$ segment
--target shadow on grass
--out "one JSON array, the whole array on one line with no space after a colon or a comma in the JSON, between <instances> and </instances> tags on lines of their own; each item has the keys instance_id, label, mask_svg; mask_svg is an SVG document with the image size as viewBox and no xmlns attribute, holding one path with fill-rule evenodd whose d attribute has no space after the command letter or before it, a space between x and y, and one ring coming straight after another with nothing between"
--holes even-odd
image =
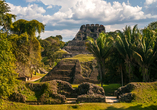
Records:
<instances>
[{"instance_id":1,"label":"shadow on grass","mask_svg":"<svg viewBox=\"0 0 157 110\"><path fill-rule=\"evenodd\" d=\"M151 105L147 107L142 107L142 105L138 105L136 106L132 106L128 108L122 108L124 107L121 108L109 107L106 109L99 109L102 110L157 110L157 105Z\"/></svg>"}]
</instances>

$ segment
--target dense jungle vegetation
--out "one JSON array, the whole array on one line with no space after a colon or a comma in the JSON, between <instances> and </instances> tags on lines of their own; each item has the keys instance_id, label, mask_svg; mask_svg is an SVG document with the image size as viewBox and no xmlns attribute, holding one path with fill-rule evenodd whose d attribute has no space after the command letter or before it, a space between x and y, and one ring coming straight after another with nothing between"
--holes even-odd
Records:
<instances>
[{"instance_id":1,"label":"dense jungle vegetation","mask_svg":"<svg viewBox=\"0 0 157 110\"><path fill-rule=\"evenodd\" d=\"M36 20L26 21L28 20L21 19L14 22L13 23L13 18L14 20L16 19L16 15L15 15L8 13L10 11L10 7L8 5L5 1L1 0L0 3L0 26L2 27L0 31L0 83L0 97L8 97L14 90L19 81L15 78L22 76L21 75L29 76L31 77L34 72L35 71L39 68L41 67L49 70L49 67L53 66L52 62L53 63L57 62L57 60L63 52L59 49L64 46L64 42L62 40L62 36L60 35L55 36L51 36L45 39L44 40L40 39L40 34L42 32L44 32L45 26L45 25ZM39 36L36 37L36 32L39 33Z\"/></svg>"}]
</instances>

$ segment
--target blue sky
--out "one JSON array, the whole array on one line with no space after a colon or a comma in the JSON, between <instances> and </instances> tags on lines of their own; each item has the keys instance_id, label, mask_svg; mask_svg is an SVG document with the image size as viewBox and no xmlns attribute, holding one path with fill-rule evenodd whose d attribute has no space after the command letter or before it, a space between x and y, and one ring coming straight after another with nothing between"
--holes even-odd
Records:
<instances>
[{"instance_id":1,"label":"blue sky","mask_svg":"<svg viewBox=\"0 0 157 110\"><path fill-rule=\"evenodd\" d=\"M133 26L137 23L139 28L143 28L147 26L148 24L152 22L157 21L157 0L104 0L6 0L6 1L9 5L11 8L11 13L16 14L17 16L17 20L20 19L24 19L29 20L36 19L46 25L44 33L41 33L41 38L43 39L50 36L62 35L64 41L72 40L74 38L78 31L81 25L86 24L101 24L105 26L107 32L108 31L114 31L118 29L121 30L127 25Z\"/></svg>"}]
</instances>

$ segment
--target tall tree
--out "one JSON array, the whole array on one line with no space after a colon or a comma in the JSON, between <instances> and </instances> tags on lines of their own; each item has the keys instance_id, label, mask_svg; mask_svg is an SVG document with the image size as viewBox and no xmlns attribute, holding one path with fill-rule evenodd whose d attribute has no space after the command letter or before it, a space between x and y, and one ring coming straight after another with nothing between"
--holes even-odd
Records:
<instances>
[{"instance_id":1,"label":"tall tree","mask_svg":"<svg viewBox=\"0 0 157 110\"><path fill-rule=\"evenodd\" d=\"M10 8L6 2L5 4L5 0L0 0L0 26L4 27L0 30L6 31L4 32L7 32L8 35L8 31L12 28L13 28L12 21L12 19L16 19L16 15L7 13L8 12L10 11Z\"/></svg>"},{"instance_id":2,"label":"tall tree","mask_svg":"<svg viewBox=\"0 0 157 110\"><path fill-rule=\"evenodd\" d=\"M1 18L3 14L10 11L10 8L6 2L5 4L5 0L0 0L0 16Z\"/></svg>"},{"instance_id":3,"label":"tall tree","mask_svg":"<svg viewBox=\"0 0 157 110\"><path fill-rule=\"evenodd\" d=\"M19 59L20 59L22 58L23 59L18 61L21 63L22 60L22 65L23 64L27 64L27 68L29 66L30 71L32 71L31 73L31 77L34 70L36 71L40 66L41 62L41 46L39 41L36 37L35 35L37 31L40 35L41 32L44 32L45 26L45 25L36 20L26 21L28 20L21 19L16 21L13 24L13 28L11 29L14 34L18 34L18 35L17 39L20 39L18 40L14 39L17 41L18 41L22 42L20 41L24 42L22 43L17 42L17 48L19 48L21 47L20 51L20 55L21 55ZM17 57L19 56L18 54ZM21 45L18 45L19 44Z\"/></svg>"},{"instance_id":4,"label":"tall tree","mask_svg":"<svg viewBox=\"0 0 157 110\"><path fill-rule=\"evenodd\" d=\"M5 13L2 17L2 21L0 23L1 26L3 27L2 30L8 33L8 32L12 27L13 29L13 24L12 19L16 20L14 19L16 19L16 15L11 14L7 13Z\"/></svg>"},{"instance_id":5,"label":"tall tree","mask_svg":"<svg viewBox=\"0 0 157 110\"><path fill-rule=\"evenodd\" d=\"M130 76L132 72L132 68L133 52L132 47L137 45L141 36L141 35L137 27L137 26L136 24L133 28L133 31L130 26L126 26L124 30L122 31L124 32L118 31L117 32L117 36L115 46L122 57L125 60L127 72L128 73L129 81L130 83Z\"/></svg>"},{"instance_id":6,"label":"tall tree","mask_svg":"<svg viewBox=\"0 0 157 110\"><path fill-rule=\"evenodd\" d=\"M151 69L153 68L149 67L154 63L155 60L157 60L157 53L156 38L157 38L156 36L156 32L152 30L148 29L150 28L146 28L144 29L143 30L143 35L141 41L135 49L134 47L133 55L135 59L135 60L140 66L142 73L143 77L143 81L147 82L147 81L151 80L149 78L150 74L149 74Z\"/></svg>"},{"instance_id":7,"label":"tall tree","mask_svg":"<svg viewBox=\"0 0 157 110\"><path fill-rule=\"evenodd\" d=\"M37 31L40 35L41 32L44 32L45 28L45 25L42 23L36 20L26 21L28 20L21 19L13 23L14 28L13 26L12 30L13 32L19 35L25 33L26 32L30 37L35 36L35 34Z\"/></svg>"},{"instance_id":8,"label":"tall tree","mask_svg":"<svg viewBox=\"0 0 157 110\"><path fill-rule=\"evenodd\" d=\"M157 33L157 21L155 22L151 22L153 23L148 24L147 28L152 29L150 30L155 30Z\"/></svg>"},{"instance_id":9,"label":"tall tree","mask_svg":"<svg viewBox=\"0 0 157 110\"><path fill-rule=\"evenodd\" d=\"M86 43L87 49L87 50L93 54L95 56L99 66L99 72L101 84L101 87L103 87L103 75L105 75L105 59L107 59L110 53L111 49L113 45L113 38L110 36L104 33L100 33L99 37L95 40L93 38L89 37L88 38Z\"/></svg>"}]
</instances>

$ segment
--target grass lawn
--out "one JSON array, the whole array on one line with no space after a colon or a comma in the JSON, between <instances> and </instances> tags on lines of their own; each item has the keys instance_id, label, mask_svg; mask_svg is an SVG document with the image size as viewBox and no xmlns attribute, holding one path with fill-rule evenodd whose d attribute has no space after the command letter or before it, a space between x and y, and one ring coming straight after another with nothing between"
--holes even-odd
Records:
<instances>
[{"instance_id":1,"label":"grass lawn","mask_svg":"<svg viewBox=\"0 0 157 110\"><path fill-rule=\"evenodd\" d=\"M13 102L13 103L10 102L6 104L5 105L3 108L5 110L157 110L157 103L141 103L143 104L137 103L116 103L112 104L104 103L88 103L72 104L66 104L50 105L28 105L21 103L17 103Z\"/></svg>"},{"instance_id":2,"label":"grass lawn","mask_svg":"<svg viewBox=\"0 0 157 110\"><path fill-rule=\"evenodd\" d=\"M36 75L34 73L31 80L38 79L38 78L41 78L41 79L37 80L33 82L40 82L41 80L46 74L39 74L39 73L36 73ZM42 78L41 77L42 77ZM29 81L28 81L29 82Z\"/></svg>"},{"instance_id":3,"label":"grass lawn","mask_svg":"<svg viewBox=\"0 0 157 110\"><path fill-rule=\"evenodd\" d=\"M71 58L63 58L66 59L77 59L81 62L86 62L94 60L96 58L91 54L80 54L78 55L77 55Z\"/></svg>"}]
</instances>

